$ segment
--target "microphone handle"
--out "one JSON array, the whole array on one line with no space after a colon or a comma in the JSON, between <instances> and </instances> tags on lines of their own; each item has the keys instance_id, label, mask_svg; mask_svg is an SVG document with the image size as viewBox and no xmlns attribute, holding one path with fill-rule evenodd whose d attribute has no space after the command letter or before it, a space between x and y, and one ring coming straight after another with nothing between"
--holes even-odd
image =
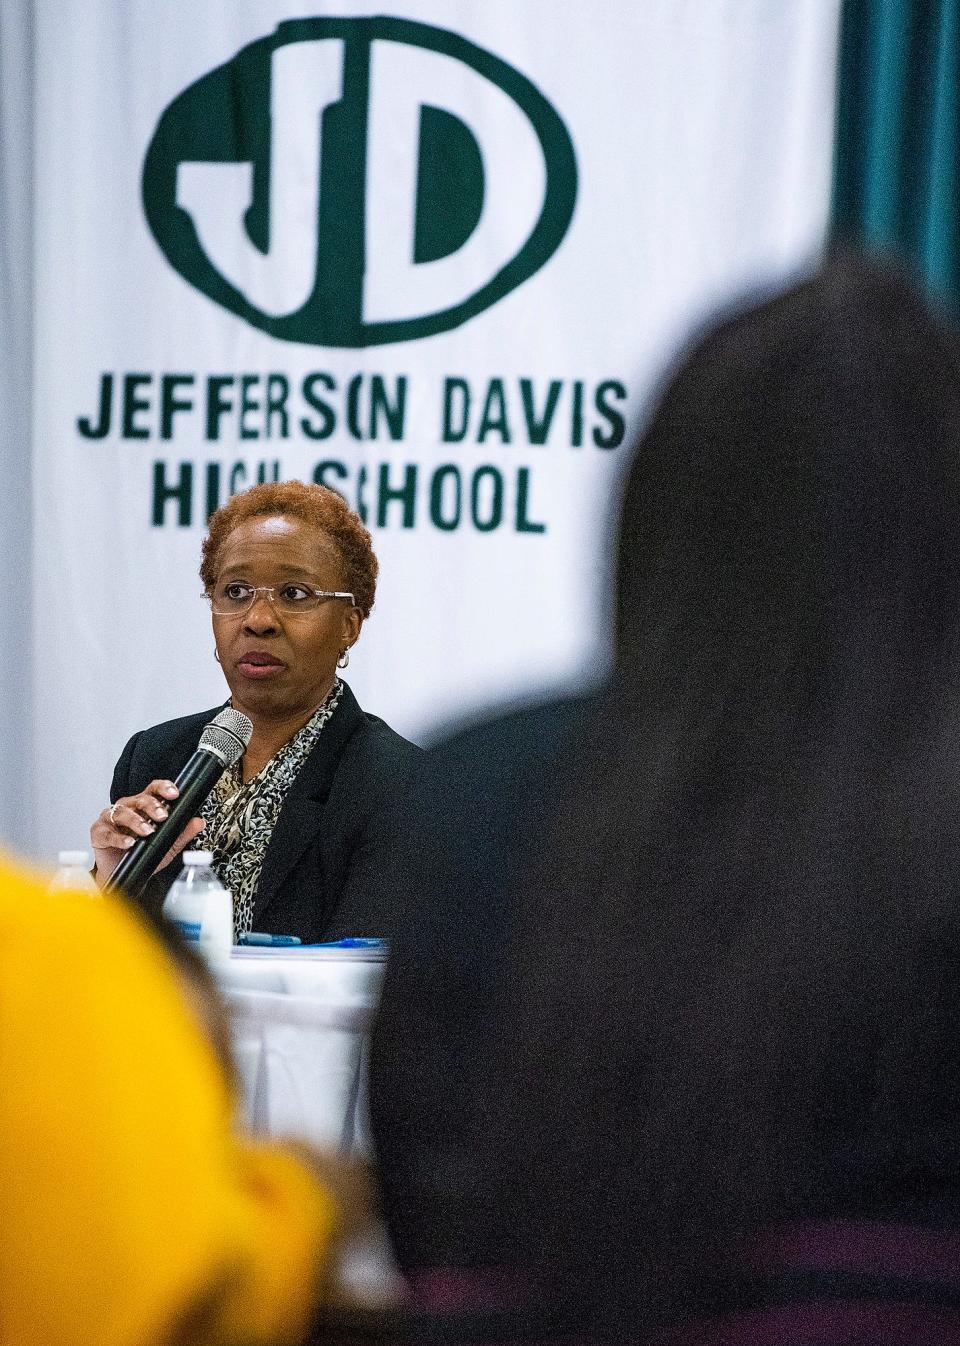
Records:
<instances>
[{"instance_id":1,"label":"microphone handle","mask_svg":"<svg viewBox=\"0 0 960 1346\"><path fill-rule=\"evenodd\" d=\"M195 816L226 767L219 755L202 746L193 755L175 781L180 795L168 805L168 816L151 835L139 838L122 858L104 886L105 891L122 890L128 898L137 899L159 863L186 824Z\"/></svg>"}]
</instances>

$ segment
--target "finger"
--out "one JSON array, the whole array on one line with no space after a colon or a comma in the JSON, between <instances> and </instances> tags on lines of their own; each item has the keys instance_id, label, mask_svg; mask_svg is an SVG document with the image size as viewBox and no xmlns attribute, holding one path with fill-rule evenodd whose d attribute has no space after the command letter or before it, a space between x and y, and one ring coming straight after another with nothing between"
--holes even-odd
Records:
<instances>
[{"instance_id":1,"label":"finger","mask_svg":"<svg viewBox=\"0 0 960 1346\"><path fill-rule=\"evenodd\" d=\"M130 806L136 810L145 820L159 823L166 820L169 811L166 803L155 795L145 792L130 801Z\"/></svg>"},{"instance_id":2,"label":"finger","mask_svg":"<svg viewBox=\"0 0 960 1346\"><path fill-rule=\"evenodd\" d=\"M105 810L105 819L106 825L116 837L121 838L131 833L135 836L149 836L156 830L156 826L146 811L148 807L152 809L158 807L154 801L149 801L141 795L128 800L121 800L110 810Z\"/></svg>"},{"instance_id":3,"label":"finger","mask_svg":"<svg viewBox=\"0 0 960 1346\"><path fill-rule=\"evenodd\" d=\"M127 832L121 832L110 819L109 810L104 810L91 827L90 832L90 840L94 851L98 853L114 850L124 851L133 845L136 838ZM101 863L98 857L97 863L99 868Z\"/></svg>"},{"instance_id":4,"label":"finger","mask_svg":"<svg viewBox=\"0 0 960 1346\"><path fill-rule=\"evenodd\" d=\"M123 810L128 808L138 814L143 821L157 823L165 821L169 812L167 804L162 797L152 791L152 786L135 796L119 800L114 807L113 816L114 824L130 825L129 817L124 817ZM152 784L159 786L168 784L164 782L156 782ZM133 828L142 834L142 829ZM171 787L175 792L177 787Z\"/></svg>"},{"instance_id":5,"label":"finger","mask_svg":"<svg viewBox=\"0 0 960 1346\"><path fill-rule=\"evenodd\" d=\"M205 821L199 817L195 817L185 827L163 858L157 868L158 870L165 867L191 843L205 828Z\"/></svg>"},{"instance_id":6,"label":"finger","mask_svg":"<svg viewBox=\"0 0 960 1346\"><path fill-rule=\"evenodd\" d=\"M126 850L134 845L135 838L129 835L116 833L107 822L99 818L90 829L90 838L94 856L94 876L97 883L102 887L110 877Z\"/></svg>"},{"instance_id":7,"label":"finger","mask_svg":"<svg viewBox=\"0 0 960 1346\"><path fill-rule=\"evenodd\" d=\"M168 803L179 796L179 790L173 782L163 779L153 780L140 794L127 799L122 799L119 803L133 807L149 820L160 822L165 820L169 812Z\"/></svg>"}]
</instances>

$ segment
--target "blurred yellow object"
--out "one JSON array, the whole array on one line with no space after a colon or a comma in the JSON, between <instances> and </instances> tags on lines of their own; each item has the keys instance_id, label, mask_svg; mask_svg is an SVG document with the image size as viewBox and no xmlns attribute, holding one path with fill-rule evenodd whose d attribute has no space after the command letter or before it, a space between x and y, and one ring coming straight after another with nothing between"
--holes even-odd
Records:
<instances>
[{"instance_id":1,"label":"blurred yellow object","mask_svg":"<svg viewBox=\"0 0 960 1346\"><path fill-rule=\"evenodd\" d=\"M65 893L52 903L38 880L0 861L0 1342L5 1346L145 1346L178 1342L273 1344L297 1340L305 1326L336 1220L334 1203L300 1161L278 1148L244 1141L234 1133L234 1101L217 1059L181 994L175 970L136 918L111 897L99 902Z\"/></svg>"}]
</instances>

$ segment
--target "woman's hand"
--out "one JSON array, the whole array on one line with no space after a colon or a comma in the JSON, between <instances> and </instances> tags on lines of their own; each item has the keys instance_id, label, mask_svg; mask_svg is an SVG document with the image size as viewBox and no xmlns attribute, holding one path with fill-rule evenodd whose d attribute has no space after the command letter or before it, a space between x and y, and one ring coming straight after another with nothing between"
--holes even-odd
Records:
<instances>
[{"instance_id":1,"label":"woman's hand","mask_svg":"<svg viewBox=\"0 0 960 1346\"><path fill-rule=\"evenodd\" d=\"M90 829L90 838L95 857L95 878L101 886L109 879L120 860L137 838L150 835L168 815L167 803L177 798L179 792L172 781L153 780L142 792L134 796L121 798L113 805L100 813ZM158 865L158 870L166 866L198 835L205 825L201 818L195 817L188 822Z\"/></svg>"}]
</instances>

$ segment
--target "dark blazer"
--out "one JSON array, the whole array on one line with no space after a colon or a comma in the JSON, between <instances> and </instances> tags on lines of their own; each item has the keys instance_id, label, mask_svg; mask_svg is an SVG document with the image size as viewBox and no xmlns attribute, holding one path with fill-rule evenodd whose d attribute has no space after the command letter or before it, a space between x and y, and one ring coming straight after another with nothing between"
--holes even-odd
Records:
<instances>
[{"instance_id":1,"label":"dark blazer","mask_svg":"<svg viewBox=\"0 0 960 1346\"><path fill-rule=\"evenodd\" d=\"M392 833L383 825L391 804L402 794L423 752L379 719L362 711L346 683L340 702L286 797L266 854L254 901L253 929L266 932L297 935L306 943L353 936L389 937L393 934ZM116 766L111 789L111 801L137 793L156 778L174 779L197 747L202 730L219 708L170 721L136 733L128 742ZM150 880L140 901L156 912L183 864L179 858Z\"/></svg>"}]
</instances>

